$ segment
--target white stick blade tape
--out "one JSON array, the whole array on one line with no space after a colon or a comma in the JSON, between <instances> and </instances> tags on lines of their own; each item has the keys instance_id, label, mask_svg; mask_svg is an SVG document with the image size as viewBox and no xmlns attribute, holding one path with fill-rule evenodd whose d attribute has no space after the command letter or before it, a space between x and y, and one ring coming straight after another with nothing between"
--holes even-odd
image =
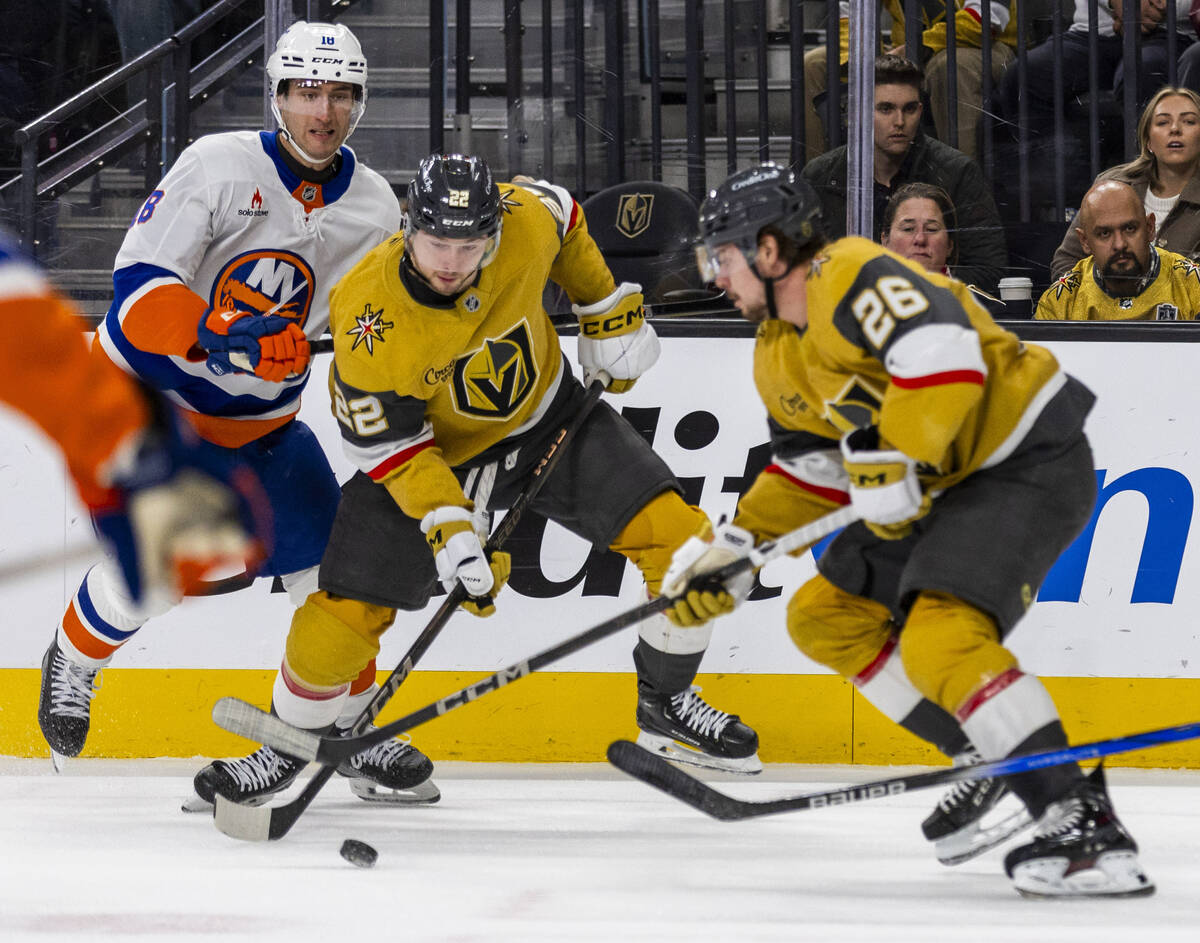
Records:
<instances>
[{"instance_id":1,"label":"white stick blade tape","mask_svg":"<svg viewBox=\"0 0 1200 943\"><path fill-rule=\"evenodd\" d=\"M212 716L215 723L226 730L290 755L309 761L315 760L321 741L320 735L293 727L275 716L237 698L223 697L215 703Z\"/></svg>"},{"instance_id":2,"label":"white stick blade tape","mask_svg":"<svg viewBox=\"0 0 1200 943\"><path fill-rule=\"evenodd\" d=\"M221 832L232 838L247 841L265 842L269 840L271 817L270 807L266 806L249 807L232 801L219 794L215 798L214 823Z\"/></svg>"}]
</instances>

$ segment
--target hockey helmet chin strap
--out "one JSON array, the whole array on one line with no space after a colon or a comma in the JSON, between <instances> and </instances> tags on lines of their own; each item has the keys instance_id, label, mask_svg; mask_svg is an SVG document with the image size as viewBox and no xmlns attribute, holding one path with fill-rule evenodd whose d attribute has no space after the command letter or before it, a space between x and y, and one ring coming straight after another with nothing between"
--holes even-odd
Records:
<instances>
[{"instance_id":1,"label":"hockey helmet chin strap","mask_svg":"<svg viewBox=\"0 0 1200 943\"><path fill-rule=\"evenodd\" d=\"M758 269L757 260L748 267L763 285L768 314L768 319L775 319L779 317L775 294L775 286L778 281L787 277L800 263L792 262L781 275L773 277L764 276Z\"/></svg>"}]
</instances>

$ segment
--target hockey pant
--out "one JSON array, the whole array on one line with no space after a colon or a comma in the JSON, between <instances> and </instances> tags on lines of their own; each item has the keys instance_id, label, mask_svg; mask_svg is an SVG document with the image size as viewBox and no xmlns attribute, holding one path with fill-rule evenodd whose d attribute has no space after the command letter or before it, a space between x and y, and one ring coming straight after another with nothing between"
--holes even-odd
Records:
<instances>
[{"instance_id":1,"label":"hockey pant","mask_svg":"<svg viewBox=\"0 0 1200 943\"><path fill-rule=\"evenodd\" d=\"M282 666L274 684L273 701L275 712L288 723L307 729L325 728L347 711L344 702L351 692L351 682L362 678L365 666L378 655L382 634L394 623L396 608L355 600L320 591L311 596L294 615ZM644 506L619 533L610 546L639 567L650 595L657 594L674 550L690 536L708 533L712 526L702 511L688 505L673 491L661 493ZM686 689L694 678L711 636L711 625L685 629L674 626L662 615L642 622L634 655L641 690L670 695Z\"/></svg>"}]
</instances>

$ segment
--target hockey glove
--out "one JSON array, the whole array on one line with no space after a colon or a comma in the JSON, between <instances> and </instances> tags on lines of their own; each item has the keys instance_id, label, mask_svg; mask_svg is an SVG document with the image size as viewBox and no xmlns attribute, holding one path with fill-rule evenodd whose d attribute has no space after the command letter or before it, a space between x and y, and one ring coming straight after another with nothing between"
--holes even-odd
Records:
<instances>
[{"instance_id":1,"label":"hockey glove","mask_svg":"<svg viewBox=\"0 0 1200 943\"><path fill-rule=\"evenodd\" d=\"M573 305L572 310L579 320L578 360L583 369L585 386L603 374L610 378L606 389L614 393L622 393L631 389L638 378L658 360L661 348L655 331L645 320L641 285L624 281L608 297L588 306Z\"/></svg>"},{"instance_id":2,"label":"hockey glove","mask_svg":"<svg viewBox=\"0 0 1200 943\"><path fill-rule=\"evenodd\" d=\"M174 602L197 587L208 572L234 567L253 573L270 552L271 524L269 503L255 474L246 466L233 460L227 452L203 441L160 395L146 388L152 418L149 425L111 459L105 488L84 492L97 532L116 558L131 599L140 604L155 605L167 600Z\"/></svg>"},{"instance_id":3,"label":"hockey glove","mask_svg":"<svg viewBox=\"0 0 1200 943\"><path fill-rule=\"evenodd\" d=\"M725 523L718 526L711 542L698 537L691 537L675 551L662 584L661 594L678 598L665 614L672 623L685 628L699 626L718 616L730 613L747 597L754 585L754 571L750 568L722 583L713 581L710 585L688 586L696 579L748 554L755 542L752 534L736 525Z\"/></svg>"},{"instance_id":4,"label":"hockey glove","mask_svg":"<svg viewBox=\"0 0 1200 943\"><path fill-rule=\"evenodd\" d=\"M497 551L488 559L478 536L473 529L470 512L461 507L445 506L426 514L419 525L434 556L439 579L447 593L458 583L462 583L469 597L462 603L462 607L475 616L486 617L495 613L493 597L498 594L509 578L511 567L510 554Z\"/></svg>"},{"instance_id":5,"label":"hockey glove","mask_svg":"<svg viewBox=\"0 0 1200 943\"><path fill-rule=\"evenodd\" d=\"M881 440L876 425L848 432L841 440L843 463L849 477L850 496L853 507L861 514L864 523L876 535L889 540L903 539L911 533L913 522L928 513L931 503L929 496L924 494L916 472L916 461L899 451L887 448Z\"/></svg>"},{"instance_id":6,"label":"hockey glove","mask_svg":"<svg viewBox=\"0 0 1200 943\"><path fill-rule=\"evenodd\" d=\"M198 343L208 354L206 364L214 374L249 373L272 382L278 382L305 372L310 358L309 343L302 330L293 320L277 315L260 315L249 312L229 309L208 309L201 318L198 329Z\"/></svg>"}]
</instances>

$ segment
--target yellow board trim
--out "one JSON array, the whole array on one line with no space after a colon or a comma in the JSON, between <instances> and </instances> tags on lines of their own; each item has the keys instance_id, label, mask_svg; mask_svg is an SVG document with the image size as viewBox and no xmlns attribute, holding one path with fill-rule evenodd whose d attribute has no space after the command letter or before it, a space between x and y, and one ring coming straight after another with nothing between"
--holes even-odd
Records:
<instances>
[{"instance_id":1,"label":"yellow board trim","mask_svg":"<svg viewBox=\"0 0 1200 943\"><path fill-rule=\"evenodd\" d=\"M414 742L434 760L514 762L600 762L611 740L635 737L636 684L632 674L592 672L539 672L413 730ZM938 752L887 720L840 677L826 675L702 674L697 680L710 704L738 713L759 732L761 760L768 763L907 765L944 763ZM266 707L275 672L266 670L108 669L101 674L103 687L93 704L92 728L84 757L229 756L247 752L252 744L215 727L210 720L211 704L222 695L235 695ZM1200 720L1200 680L1190 679L1043 678L1060 709L1071 742L1083 742ZM0 755L26 757L49 756L36 721L40 670L4 669L0 671ZM485 672L417 671L405 683L381 719L392 720L478 680ZM1200 740L1114 756L1112 766L1200 768Z\"/></svg>"}]
</instances>

